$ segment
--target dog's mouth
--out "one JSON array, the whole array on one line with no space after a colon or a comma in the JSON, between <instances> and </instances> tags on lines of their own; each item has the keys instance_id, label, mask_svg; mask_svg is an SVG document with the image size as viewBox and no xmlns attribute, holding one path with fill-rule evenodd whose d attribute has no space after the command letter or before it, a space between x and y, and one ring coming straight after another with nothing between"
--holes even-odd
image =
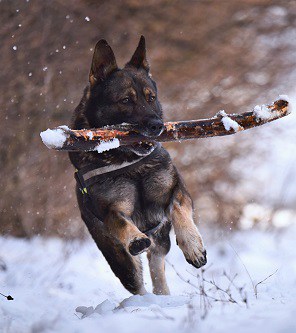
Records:
<instances>
[{"instance_id":1,"label":"dog's mouth","mask_svg":"<svg viewBox=\"0 0 296 333\"><path fill-rule=\"evenodd\" d=\"M135 143L132 145L128 146L128 149L140 156L144 156L149 154L156 148L157 144L155 141L144 141L146 142Z\"/></svg>"}]
</instances>

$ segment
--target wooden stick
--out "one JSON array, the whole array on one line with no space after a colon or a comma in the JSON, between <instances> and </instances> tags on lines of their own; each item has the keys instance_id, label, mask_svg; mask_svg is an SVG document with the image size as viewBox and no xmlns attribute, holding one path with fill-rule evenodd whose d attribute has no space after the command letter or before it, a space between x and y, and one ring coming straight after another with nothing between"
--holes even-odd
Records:
<instances>
[{"instance_id":1,"label":"wooden stick","mask_svg":"<svg viewBox=\"0 0 296 333\"><path fill-rule=\"evenodd\" d=\"M169 122L165 123L165 129L160 136L153 138L147 137L141 134L134 125L128 124L124 124L109 126L99 129L94 129L72 130L64 126L59 127L53 130L48 130L40 134L44 144L53 149L67 151L92 151L96 150L100 152L121 146L144 142L151 142L156 141L160 142L177 141L235 134L237 132L256 127L283 117L289 114L288 106L289 104L286 100L280 99L269 105L256 106L253 111L240 114L227 115L224 111L220 111L214 118L207 119L173 122Z\"/></svg>"}]
</instances>

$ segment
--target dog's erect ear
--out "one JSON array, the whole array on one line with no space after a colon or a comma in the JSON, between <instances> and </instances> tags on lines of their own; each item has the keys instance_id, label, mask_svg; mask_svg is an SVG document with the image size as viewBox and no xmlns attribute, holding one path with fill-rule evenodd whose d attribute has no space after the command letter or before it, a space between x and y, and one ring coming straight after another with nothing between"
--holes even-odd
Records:
<instances>
[{"instance_id":1,"label":"dog's erect ear","mask_svg":"<svg viewBox=\"0 0 296 333\"><path fill-rule=\"evenodd\" d=\"M145 39L143 35L142 35L139 42L138 46L130 61L126 64L126 67L134 67L138 69L142 68L149 72L149 64L146 58L146 50Z\"/></svg>"},{"instance_id":2,"label":"dog's erect ear","mask_svg":"<svg viewBox=\"0 0 296 333\"><path fill-rule=\"evenodd\" d=\"M118 69L115 57L113 52L111 48L105 40L101 40L96 44L95 48L92 61L89 77L90 84L93 85L97 82L105 80L107 76L117 69Z\"/></svg>"}]
</instances>

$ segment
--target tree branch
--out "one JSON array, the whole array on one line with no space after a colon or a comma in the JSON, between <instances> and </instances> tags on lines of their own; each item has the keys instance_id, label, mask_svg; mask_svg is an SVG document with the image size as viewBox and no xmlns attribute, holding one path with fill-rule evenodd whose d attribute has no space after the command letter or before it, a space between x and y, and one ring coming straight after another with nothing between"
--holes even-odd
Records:
<instances>
[{"instance_id":1,"label":"tree branch","mask_svg":"<svg viewBox=\"0 0 296 333\"><path fill-rule=\"evenodd\" d=\"M220 111L214 118L207 119L173 122L169 122L165 123L165 129L160 136L153 138L142 135L135 125L128 124L124 124L109 126L99 129L94 129L72 130L65 126L59 127L53 130L49 129L41 133L41 137L45 145L49 148L66 151L92 151L96 150L100 152L121 146L144 142L149 143L155 141L162 142L177 141L235 134L237 132L256 127L283 117L289 114L288 105L288 101L281 99L269 105L256 106L253 111L240 114L227 115L224 111Z\"/></svg>"}]
</instances>

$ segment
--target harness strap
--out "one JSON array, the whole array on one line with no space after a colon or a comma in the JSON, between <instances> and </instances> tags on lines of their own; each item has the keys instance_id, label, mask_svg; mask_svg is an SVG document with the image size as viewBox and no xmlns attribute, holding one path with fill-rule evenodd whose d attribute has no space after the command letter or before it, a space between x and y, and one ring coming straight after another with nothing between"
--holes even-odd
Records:
<instances>
[{"instance_id":1,"label":"harness strap","mask_svg":"<svg viewBox=\"0 0 296 333\"><path fill-rule=\"evenodd\" d=\"M88 171L84 173L79 170L82 176L85 183L86 187L89 187L94 184L97 183L101 176L105 175L109 176L108 175L112 174L112 176L117 176L127 171L132 167L133 169L140 161L149 156L144 156L130 162L123 162L122 164L116 165L110 165L96 168Z\"/></svg>"},{"instance_id":2,"label":"harness strap","mask_svg":"<svg viewBox=\"0 0 296 333\"><path fill-rule=\"evenodd\" d=\"M108 173L123 169L129 166L137 163L147 156L144 156L140 158L130 162L123 162L122 164L116 165L109 165L91 170L87 172L83 175L84 180L86 181L93 177Z\"/></svg>"},{"instance_id":3,"label":"harness strap","mask_svg":"<svg viewBox=\"0 0 296 333\"><path fill-rule=\"evenodd\" d=\"M166 219L163 220L156 226L152 228L142 232L144 233L144 234L149 237L149 236L153 236L152 235L157 233L162 227L169 223L171 223Z\"/></svg>"},{"instance_id":4,"label":"harness strap","mask_svg":"<svg viewBox=\"0 0 296 333\"><path fill-rule=\"evenodd\" d=\"M96 208L93 204L91 197L91 195L88 191L88 187L92 185L97 182L97 177L104 174L112 172L117 174L121 173L130 166L136 164L146 157L150 156L153 152L147 156L144 156L138 159L131 162L125 162L120 165L111 166L105 166L97 168L91 170L89 166L83 169L79 170L75 170L74 176L81 192L83 196L83 204L86 210L86 215L93 221L103 224L103 223L98 217L96 213ZM163 226L169 222L168 220L162 220L157 226L142 232L149 237L158 232ZM83 173L84 169L87 172Z\"/></svg>"},{"instance_id":5,"label":"harness strap","mask_svg":"<svg viewBox=\"0 0 296 333\"><path fill-rule=\"evenodd\" d=\"M93 220L97 220L101 222L99 223L102 223L94 212L95 212L95 208L92 202L91 197L87 190L87 187L86 187L82 176L78 170L75 170L74 176L81 192L83 196L83 204L86 209L88 217L92 218L90 219Z\"/></svg>"},{"instance_id":6,"label":"harness strap","mask_svg":"<svg viewBox=\"0 0 296 333\"><path fill-rule=\"evenodd\" d=\"M89 164L79 169L80 177L82 177L86 188L88 188L94 184L99 180L102 175L107 175L112 174L112 176L116 176L121 174L127 171L131 168L135 168L137 164L139 164L142 160L147 159L153 156L158 149L160 145L157 145L154 150L147 155L146 156L142 156L134 160L129 162L127 161L120 164L103 165L97 164Z\"/></svg>"}]
</instances>

